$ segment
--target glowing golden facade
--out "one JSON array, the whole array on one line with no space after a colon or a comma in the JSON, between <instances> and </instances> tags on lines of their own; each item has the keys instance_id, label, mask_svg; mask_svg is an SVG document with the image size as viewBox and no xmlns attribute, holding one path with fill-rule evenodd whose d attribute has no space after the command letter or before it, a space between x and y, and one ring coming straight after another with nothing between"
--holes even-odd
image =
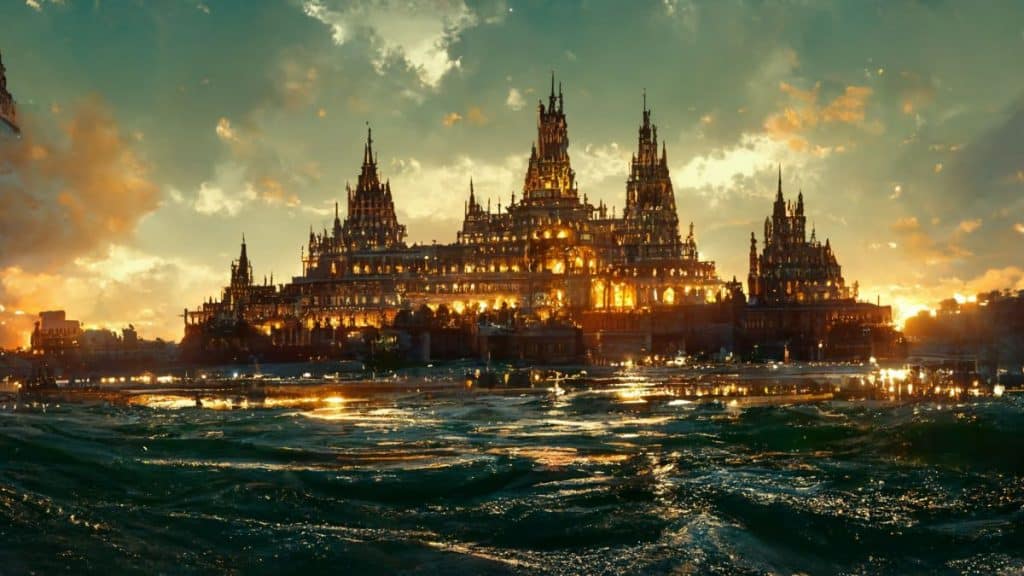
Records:
<instances>
[{"instance_id":1,"label":"glowing golden facade","mask_svg":"<svg viewBox=\"0 0 1024 576\"><path fill-rule=\"evenodd\" d=\"M803 304L856 299L856 284L852 290L847 287L839 264L828 239L823 243L818 241L814 229L807 238L803 193L799 193L796 205L786 202L783 195L781 169L771 218L766 217L764 225L764 248L758 254L756 237L752 231L749 258L748 297L751 305Z\"/></svg>"},{"instance_id":2,"label":"glowing golden facade","mask_svg":"<svg viewBox=\"0 0 1024 576\"><path fill-rule=\"evenodd\" d=\"M397 220L389 182L380 177L372 139L368 136L356 189L348 189L348 212L343 222L337 211L332 230L311 234L303 255L303 274L266 295L264 286L252 286L260 294L242 306L225 306L224 302L209 302L200 310L186 313L186 324L198 328L215 320L239 318L268 332L389 324L400 309L444 305L458 313L509 306L546 318L555 316L571 319L584 311L651 309L709 302L726 294L726 286L718 279L713 262L699 260L692 224L687 239L680 239L677 211L664 146L658 151L657 132L645 103L636 154L632 162L623 217L609 216L607 207L580 197L570 159L563 91L553 81L548 101L538 103L538 135L531 152L521 197L494 212L480 204L471 181L462 227L454 243L407 246L405 228ZM280 341L290 343L303 338L289 332Z\"/></svg>"}]
</instances>

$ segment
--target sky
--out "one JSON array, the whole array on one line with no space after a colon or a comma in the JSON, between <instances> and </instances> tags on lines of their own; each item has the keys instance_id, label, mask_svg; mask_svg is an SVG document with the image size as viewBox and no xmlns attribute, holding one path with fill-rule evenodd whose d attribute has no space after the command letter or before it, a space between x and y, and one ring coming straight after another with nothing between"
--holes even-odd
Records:
<instances>
[{"instance_id":1,"label":"sky","mask_svg":"<svg viewBox=\"0 0 1024 576\"><path fill-rule=\"evenodd\" d=\"M0 143L0 345L23 345L37 311L59 308L88 325L119 328L132 322L145 338L181 339L181 311L220 293L244 233L256 275L283 282L300 272L300 250L311 226L321 229L333 219L333 206L358 173L367 124L372 125L383 176L390 179L400 220L408 226L410 242L453 242L472 177L477 194L506 204L521 188L536 123L536 101L547 93L552 70L563 85L572 159L581 194L622 207L629 159L635 148L644 90L666 148L682 223L693 221L702 258L716 261L721 277L746 279L750 231L760 232L770 209L780 163L787 198L802 190L819 239L830 238L848 284L858 281L861 298L892 304L898 319L953 295L998 289L1024 289L1024 50L1024 2L776 0L553 1L231 0L10 0L0 3L0 49L23 135Z\"/></svg>"}]
</instances>

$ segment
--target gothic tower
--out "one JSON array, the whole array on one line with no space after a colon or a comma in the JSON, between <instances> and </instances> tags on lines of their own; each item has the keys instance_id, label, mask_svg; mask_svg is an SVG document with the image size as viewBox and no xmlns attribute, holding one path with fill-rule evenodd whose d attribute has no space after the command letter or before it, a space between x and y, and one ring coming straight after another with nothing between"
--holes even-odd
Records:
<instances>
[{"instance_id":1,"label":"gothic tower","mask_svg":"<svg viewBox=\"0 0 1024 576\"><path fill-rule=\"evenodd\" d=\"M239 259L232 263L231 272L231 280L230 285L237 288L246 287L252 284L253 275L252 266L247 255L247 247L244 235L243 234Z\"/></svg>"},{"instance_id":2,"label":"gothic tower","mask_svg":"<svg viewBox=\"0 0 1024 576\"><path fill-rule=\"evenodd\" d=\"M751 302L760 304L809 303L850 299L852 293L845 285L840 266L828 240L823 244L818 241L814 232L807 238L803 196L800 192L795 206L784 198L780 167L777 188L771 216L764 220L764 249L758 255L756 240L752 232L751 237L748 287Z\"/></svg>"},{"instance_id":3,"label":"gothic tower","mask_svg":"<svg viewBox=\"0 0 1024 576\"><path fill-rule=\"evenodd\" d=\"M657 126L651 123L651 110L646 107L646 93L643 102L641 126L638 131L638 150L632 157L627 185L626 202L623 214L625 229L623 242L630 260L661 259L679 257L683 247L680 240L678 216L672 183L667 163L667 152L663 143L659 154L657 131ZM687 243L696 258L696 247L691 224L690 234Z\"/></svg>"},{"instance_id":4,"label":"gothic tower","mask_svg":"<svg viewBox=\"0 0 1024 576\"><path fill-rule=\"evenodd\" d=\"M345 247L351 250L382 250L403 247L406 234L406 227L398 223L389 181L381 182L377 166L377 157L373 150L372 131L368 128L367 142L364 146L364 155L362 167L355 190L347 186L348 210L344 224L339 227Z\"/></svg>"},{"instance_id":5,"label":"gothic tower","mask_svg":"<svg viewBox=\"0 0 1024 576\"><path fill-rule=\"evenodd\" d=\"M20 133L20 129L17 123L17 117L15 103L13 97L7 88L6 75L6 69L3 64L2 59L2 55L0 55L0 123L6 126L16 134Z\"/></svg>"},{"instance_id":6,"label":"gothic tower","mask_svg":"<svg viewBox=\"0 0 1024 576\"><path fill-rule=\"evenodd\" d=\"M575 181L575 174L571 167L568 151L567 121L564 112L564 100L560 83L556 97L554 74L552 74L551 89L547 106L541 101L538 105L538 137L532 148L525 180L523 201L527 204L540 205L561 205L567 201L571 204L578 204L578 193Z\"/></svg>"}]
</instances>

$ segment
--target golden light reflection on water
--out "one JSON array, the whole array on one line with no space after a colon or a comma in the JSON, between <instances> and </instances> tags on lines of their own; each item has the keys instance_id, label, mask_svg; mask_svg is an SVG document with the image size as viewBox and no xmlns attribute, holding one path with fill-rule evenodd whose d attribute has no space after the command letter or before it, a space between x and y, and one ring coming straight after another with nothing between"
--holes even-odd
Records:
<instances>
[{"instance_id":1,"label":"golden light reflection on water","mask_svg":"<svg viewBox=\"0 0 1024 576\"><path fill-rule=\"evenodd\" d=\"M285 408L306 407L315 408L319 407L340 408L347 404L366 401L361 398L345 398L339 395L319 396L282 396L253 398L206 394L134 394L127 397L127 402L132 405L138 405L156 409L176 410L190 408L198 408L210 410L226 410L260 408Z\"/></svg>"},{"instance_id":2,"label":"golden light reflection on water","mask_svg":"<svg viewBox=\"0 0 1024 576\"><path fill-rule=\"evenodd\" d=\"M325 406L297 412L303 417L328 421L349 422L356 426L381 428L385 426L400 427L413 425L420 426L436 425L442 422L438 419L420 416L408 410L393 408L382 408L354 411L343 406L333 405Z\"/></svg>"},{"instance_id":3,"label":"golden light reflection on water","mask_svg":"<svg viewBox=\"0 0 1024 576\"><path fill-rule=\"evenodd\" d=\"M516 447L494 448L486 450L488 454L499 455L528 459L540 465L550 467L564 467L572 465L594 465L619 463L628 459L628 455L615 453L592 454L579 452L576 448L551 446L552 447Z\"/></svg>"}]
</instances>

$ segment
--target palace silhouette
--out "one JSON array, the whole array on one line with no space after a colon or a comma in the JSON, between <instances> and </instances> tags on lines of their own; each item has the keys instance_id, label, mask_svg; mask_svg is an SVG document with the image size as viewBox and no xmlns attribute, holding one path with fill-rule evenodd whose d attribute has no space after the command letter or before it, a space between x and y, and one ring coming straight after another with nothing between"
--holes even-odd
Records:
<instances>
[{"instance_id":1,"label":"palace silhouette","mask_svg":"<svg viewBox=\"0 0 1024 576\"><path fill-rule=\"evenodd\" d=\"M537 138L532 147L521 196L494 211L482 205L470 180L462 227L452 244L407 245L405 227L397 218L390 182L381 176L372 131L368 129L356 188L347 187L347 210L343 220L336 202L333 228L317 233L310 229L300 275L284 285L255 281L245 242L221 296L185 313L185 347L198 356L221 357L330 355L388 349L421 358L473 355L529 360L616 359L679 353L749 351L816 358L878 355L890 344L880 343L878 333L891 338L891 309L856 301L856 291L846 287L830 243L806 238L802 192L795 208L783 201L781 172L772 216L765 224L765 249L759 254L752 233L748 300L739 282L719 279L713 262L700 259L692 222L682 238L664 142L660 143L645 99L621 217L579 193L570 159L564 94L553 78L547 102L539 101Z\"/></svg>"}]
</instances>

